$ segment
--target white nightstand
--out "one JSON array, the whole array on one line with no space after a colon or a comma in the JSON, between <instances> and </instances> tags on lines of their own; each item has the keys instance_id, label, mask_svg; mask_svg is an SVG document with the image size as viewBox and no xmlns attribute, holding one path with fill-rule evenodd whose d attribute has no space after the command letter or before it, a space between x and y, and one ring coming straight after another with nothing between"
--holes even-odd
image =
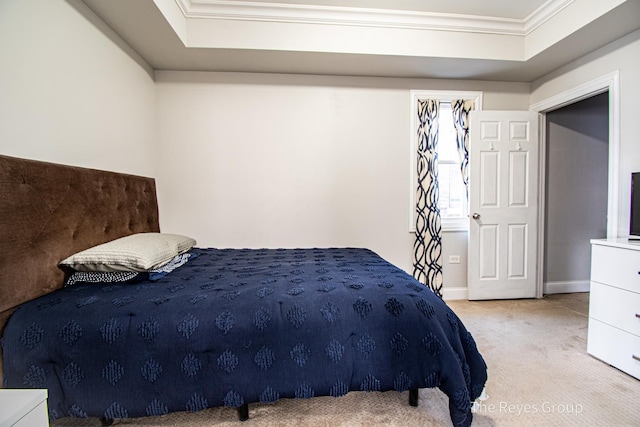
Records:
<instances>
[{"instance_id":1,"label":"white nightstand","mask_svg":"<svg viewBox=\"0 0 640 427\"><path fill-rule=\"evenodd\" d=\"M0 427L32 427L49 426L48 412L47 407L47 398L48 394L46 389L0 389Z\"/></svg>"}]
</instances>

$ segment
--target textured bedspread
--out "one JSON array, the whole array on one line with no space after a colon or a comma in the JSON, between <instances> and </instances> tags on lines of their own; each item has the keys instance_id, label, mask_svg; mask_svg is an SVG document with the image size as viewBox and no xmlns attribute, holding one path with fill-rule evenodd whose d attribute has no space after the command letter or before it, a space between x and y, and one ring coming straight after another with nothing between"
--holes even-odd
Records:
<instances>
[{"instance_id":1,"label":"textured bedspread","mask_svg":"<svg viewBox=\"0 0 640 427\"><path fill-rule=\"evenodd\" d=\"M121 418L163 414L174 411L196 411L212 406L238 407L244 403L276 401L280 398L307 398L324 395L341 396L352 390L379 391L437 387L448 395L453 425L471 424L470 402L479 396L486 380L486 366L472 338L456 315L433 292L367 249L230 250L194 249L199 256L159 281L130 284L99 284L70 286L25 304L12 315L3 338L6 388L48 388L51 418L63 416Z\"/></svg>"}]
</instances>

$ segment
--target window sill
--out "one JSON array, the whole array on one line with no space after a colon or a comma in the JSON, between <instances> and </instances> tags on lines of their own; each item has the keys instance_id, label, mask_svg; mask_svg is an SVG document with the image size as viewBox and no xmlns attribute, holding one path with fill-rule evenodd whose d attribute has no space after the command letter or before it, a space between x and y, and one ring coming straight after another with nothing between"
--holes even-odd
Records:
<instances>
[{"instance_id":1,"label":"window sill","mask_svg":"<svg viewBox=\"0 0 640 427\"><path fill-rule=\"evenodd\" d=\"M442 232L469 232L469 226L468 219L461 219L459 220L442 220L441 224ZM409 230L410 233L415 234L416 230L414 224Z\"/></svg>"},{"instance_id":2,"label":"window sill","mask_svg":"<svg viewBox=\"0 0 640 427\"><path fill-rule=\"evenodd\" d=\"M443 219L441 225L442 223L442 231L445 232L463 232L461 231L467 232L469 229L469 221L467 217L463 219Z\"/></svg>"}]
</instances>

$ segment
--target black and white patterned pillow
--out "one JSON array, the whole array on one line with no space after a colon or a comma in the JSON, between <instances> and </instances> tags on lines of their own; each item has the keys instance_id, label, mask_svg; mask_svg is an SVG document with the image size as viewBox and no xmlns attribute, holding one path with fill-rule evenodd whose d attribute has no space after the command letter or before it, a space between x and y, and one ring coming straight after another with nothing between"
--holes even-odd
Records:
<instances>
[{"instance_id":1,"label":"black and white patterned pillow","mask_svg":"<svg viewBox=\"0 0 640 427\"><path fill-rule=\"evenodd\" d=\"M123 271L115 272L83 272L77 271L72 273L65 283L65 287L79 283L112 283L116 282L123 283L130 283L140 281L139 276L142 274L138 272Z\"/></svg>"}]
</instances>

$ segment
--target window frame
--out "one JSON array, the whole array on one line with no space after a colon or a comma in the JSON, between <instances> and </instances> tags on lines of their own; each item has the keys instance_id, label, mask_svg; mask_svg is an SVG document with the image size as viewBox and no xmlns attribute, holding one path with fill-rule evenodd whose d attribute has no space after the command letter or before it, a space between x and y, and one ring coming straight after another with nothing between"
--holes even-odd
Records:
<instances>
[{"instance_id":1,"label":"window frame","mask_svg":"<svg viewBox=\"0 0 640 427\"><path fill-rule=\"evenodd\" d=\"M409 204L410 202L409 219L409 233L415 233L416 229L415 225L416 217L416 187L417 183L416 170L416 152L418 144L418 139L417 132L418 126L417 115L418 111L417 108L418 100L433 99L437 99L441 102L450 102L459 99L470 99L474 101L474 111L478 111L482 110L482 104L483 92L477 91L459 91L437 90L410 90L410 110L411 114L410 127L410 170L409 175L410 191ZM442 232L455 231L468 231L469 227L469 222L468 218L443 218L441 222ZM468 216L468 200L466 210Z\"/></svg>"}]
</instances>

